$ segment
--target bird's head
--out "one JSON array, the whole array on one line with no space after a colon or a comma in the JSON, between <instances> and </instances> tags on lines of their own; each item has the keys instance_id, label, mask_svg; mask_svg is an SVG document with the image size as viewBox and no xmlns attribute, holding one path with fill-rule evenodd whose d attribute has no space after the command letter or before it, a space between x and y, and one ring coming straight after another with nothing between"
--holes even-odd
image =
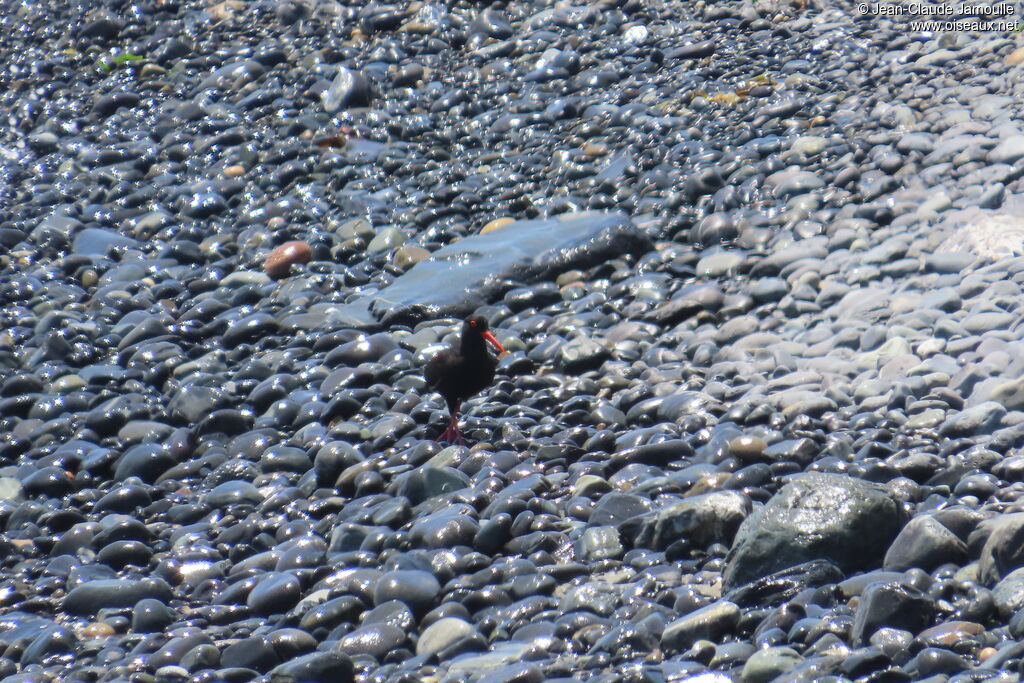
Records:
<instances>
[{"instance_id":1,"label":"bird's head","mask_svg":"<svg viewBox=\"0 0 1024 683\"><path fill-rule=\"evenodd\" d=\"M471 338L476 335L489 343L500 353L504 353L505 349L489 329L489 325L486 318L481 315L471 315L464 320L462 330L462 335L463 339Z\"/></svg>"}]
</instances>

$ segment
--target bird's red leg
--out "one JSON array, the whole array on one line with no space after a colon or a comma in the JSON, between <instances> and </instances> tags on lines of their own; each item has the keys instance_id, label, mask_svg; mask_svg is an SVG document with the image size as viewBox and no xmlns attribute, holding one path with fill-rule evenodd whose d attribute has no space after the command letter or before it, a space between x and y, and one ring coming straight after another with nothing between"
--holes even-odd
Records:
<instances>
[{"instance_id":1,"label":"bird's red leg","mask_svg":"<svg viewBox=\"0 0 1024 683\"><path fill-rule=\"evenodd\" d=\"M465 441L462 436L458 424L460 402L451 407L449 425L438 438L439 442L451 443L455 445L464 445Z\"/></svg>"},{"instance_id":2,"label":"bird's red leg","mask_svg":"<svg viewBox=\"0 0 1024 683\"><path fill-rule=\"evenodd\" d=\"M465 442L458 427L458 419L457 415L453 415L450 419L449 424L445 430L440 436L438 441L458 445L464 445Z\"/></svg>"}]
</instances>

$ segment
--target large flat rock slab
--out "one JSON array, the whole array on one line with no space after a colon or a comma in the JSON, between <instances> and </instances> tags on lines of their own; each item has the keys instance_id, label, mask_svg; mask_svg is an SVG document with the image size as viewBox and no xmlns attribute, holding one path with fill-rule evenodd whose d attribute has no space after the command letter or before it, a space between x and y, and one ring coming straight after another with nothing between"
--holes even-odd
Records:
<instances>
[{"instance_id":1,"label":"large flat rock slab","mask_svg":"<svg viewBox=\"0 0 1024 683\"><path fill-rule=\"evenodd\" d=\"M529 283L550 279L567 270L588 267L626 253L643 253L652 248L651 242L625 214L620 212L583 212L542 219L514 222L497 231L471 236L441 248L428 259L417 264L386 288L341 307L330 314L328 322L357 326L412 324L428 319L467 315L482 305L494 300L517 283Z\"/></svg>"}]
</instances>

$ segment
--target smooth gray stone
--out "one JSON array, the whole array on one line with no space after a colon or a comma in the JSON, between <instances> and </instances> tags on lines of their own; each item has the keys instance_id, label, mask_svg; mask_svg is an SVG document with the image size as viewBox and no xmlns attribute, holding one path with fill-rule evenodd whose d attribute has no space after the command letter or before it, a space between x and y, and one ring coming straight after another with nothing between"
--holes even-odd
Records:
<instances>
[{"instance_id":1,"label":"smooth gray stone","mask_svg":"<svg viewBox=\"0 0 1024 683\"><path fill-rule=\"evenodd\" d=\"M989 394L990 399L1002 405L1009 410L1019 410L1024 409L1024 378L1017 378L1009 380L1003 381L996 385Z\"/></svg>"},{"instance_id":2,"label":"smooth gray stone","mask_svg":"<svg viewBox=\"0 0 1024 683\"><path fill-rule=\"evenodd\" d=\"M878 582L868 586L860 597L850 636L853 643L861 645L866 644L873 633L881 627L894 627L917 633L930 623L935 607L934 602L927 596L913 589L896 582Z\"/></svg>"},{"instance_id":3,"label":"smooth gray stone","mask_svg":"<svg viewBox=\"0 0 1024 683\"><path fill-rule=\"evenodd\" d=\"M719 600L705 607L695 611L667 625L661 639L662 647L671 650L684 650L698 640L717 640L734 629L740 619L740 611L737 605L725 600Z\"/></svg>"},{"instance_id":4,"label":"smooth gray stone","mask_svg":"<svg viewBox=\"0 0 1024 683\"><path fill-rule=\"evenodd\" d=\"M904 670L922 677L934 675L953 674L972 667L964 658L951 651L944 648L929 647L922 650L912 659L905 664Z\"/></svg>"},{"instance_id":5,"label":"smooth gray stone","mask_svg":"<svg viewBox=\"0 0 1024 683\"><path fill-rule=\"evenodd\" d=\"M478 674L487 674L505 665L523 660L524 656L533 648L533 644L516 642L498 642L488 652L461 656L451 663L448 670L449 676L454 676L456 680L468 680L471 675Z\"/></svg>"},{"instance_id":6,"label":"smooth gray stone","mask_svg":"<svg viewBox=\"0 0 1024 683\"><path fill-rule=\"evenodd\" d=\"M409 472L398 475L394 480L394 488L397 493L407 498L412 505L416 505L435 496L462 489L469 484L469 479L464 473L449 467L440 468L425 466Z\"/></svg>"},{"instance_id":7,"label":"smooth gray stone","mask_svg":"<svg viewBox=\"0 0 1024 683\"><path fill-rule=\"evenodd\" d=\"M933 272L954 274L963 272L971 266L977 258L974 254L962 252L946 252L926 255L925 260L926 269Z\"/></svg>"},{"instance_id":8,"label":"smooth gray stone","mask_svg":"<svg viewBox=\"0 0 1024 683\"><path fill-rule=\"evenodd\" d=\"M942 436L952 437L969 436L988 433L996 428L1007 411L1002 405L993 401L987 401L976 406L966 409L947 418L940 427L939 431Z\"/></svg>"},{"instance_id":9,"label":"smooth gray stone","mask_svg":"<svg viewBox=\"0 0 1024 683\"><path fill-rule=\"evenodd\" d=\"M474 537L479 532L479 524L471 516L458 512L442 510L427 517L417 519L409 530L410 538L419 546L430 548L448 548L460 545L471 545Z\"/></svg>"},{"instance_id":10,"label":"smooth gray stone","mask_svg":"<svg viewBox=\"0 0 1024 683\"><path fill-rule=\"evenodd\" d=\"M63 214L59 208L38 223L35 228L31 231L30 235L33 240L41 241L54 237L58 237L67 240L72 233L83 225L80 221L70 216Z\"/></svg>"},{"instance_id":11,"label":"smooth gray stone","mask_svg":"<svg viewBox=\"0 0 1024 683\"><path fill-rule=\"evenodd\" d=\"M650 502L638 496L627 493L611 492L601 498L595 506L589 520L591 525L613 525L639 515L649 512L651 508Z\"/></svg>"},{"instance_id":12,"label":"smooth gray stone","mask_svg":"<svg viewBox=\"0 0 1024 683\"><path fill-rule=\"evenodd\" d=\"M447 617L438 620L422 630L421 634L416 646L416 655L431 655L441 651L453 643L476 632L476 628L470 623L462 619L454 617Z\"/></svg>"},{"instance_id":13,"label":"smooth gray stone","mask_svg":"<svg viewBox=\"0 0 1024 683\"><path fill-rule=\"evenodd\" d=\"M930 571L947 562L960 563L967 557L967 545L932 516L920 516L914 518L903 528L890 547L883 562L883 567L888 570L904 570L915 567Z\"/></svg>"},{"instance_id":14,"label":"smooth gray stone","mask_svg":"<svg viewBox=\"0 0 1024 683\"><path fill-rule=\"evenodd\" d=\"M561 347L559 354L561 364L568 373L579 373L599 368L603 361L610 357L611 353L606 347L586 336L580 335L570 341Z\"/></svg>"},{"instance_id":15,"label":"smooth gray stone","mask_svg":"<svg viewBox=\"0 0 1024 683\"><path fill-rule=\"evenodd\" d=\"M782 198L792 195L800 195L824 186L824 181L817 175L807 171L787 169L768 176L765 181L765 186L771 189L774 197Z\"/></svg>"},{"instance_id":16,"label":"smooth gray stone","mask_svg":"<svg viewBox=\"0 0 1024 683\"><path fill-rule=\"evenodd\" d=\"M944 287L926 293L922 295L918 303L920 308L925 309L936 309L948 312L953 312L959 309L962 304L962 299L954 288L950 287Z\"/></svg>"},{"instance_id":17,"label":"smooth gray stone","mask_svg":"<svg viewBox=\"0 0 1024 683\"><path fill-rule=\"evenodd\" d=\"M201 645L212 644L209 636L199 629L191 629L182 635L173 637L158 650L147 658L146 665L154 669L158 669L162 667L179 665L186 654Z\"/></svg>"},{"instance_id":18,"label":"smooth gray stone","mask_svg":"<svg viewBox=\"0 0 1024 683\"><path fill-rule=\"evenodd\" d=\"M272 572L265 575L249 594L247 600L247 604L254 614L265 616L287 612L291 608L298 602L301 596L301 584L295 576L284 572Z\"/></svg>"},{"instance_id":19,"label":"smooth gray stone","mask_svg":"<svg viewBox=\"0 0 1024 683\"><path fill-rule=\"evenodd\" d=\"M314 652L300 656L279 665L270 671L269 676L270 683L351 683L355 680L352 661L348 656L340 652Z\"/></svg>"},{"instance_id":20,"label":"smooth gray stone","mask_svg":"<svg viewBox=\"0 0 1024 683\"><path fill-rule=\"evenodd\" d=\"M980 582L990 585L1009 575L1011 571L1024 565L1024 513L1013 513L1001 515L985 523L991 530L982 548L978 566L978 574Z\"/></svg>"},{"instance_id":21,"label":"smooth gray stone","mask_svg":"<svg viewBox=\"0 0 1024 683\"><path fill-rule=\"evenodd\" d=\"M35 637L22 653L20 659L22 665L39 663L49 656L59 653L73 652L78 643L72 631L68 628L54 624Z\"/></svg>"},{"instance_id":22,"label":"smooth gray stone","mask_svg":"<svg viewBox=\"0 0 1024 683\"><path fill-rule=\"evenodd\" d=\"M993 149L989 152L988 157L989 161L996 163L1012 163L1020 158L1024 157L1024 136L1020 135L1015 135L1004 139Z\"/></svg>"},{"instance_id":23,"label":"smooth gray stone","mask_svg":"<svg viewBox=\"0 0 1024 683\"><path fill-rule=\"evenodd\" d=\"M585 610L601 616L610 616L614 611L620 599L619 591L609 585L598 582L589 582L583 584L570 587L562 596L558 606L559 612L566 613L578 610Z\"/></svg>"},{"instance_id":24,"label":"smooth gray stone","mask_svg":"<svg viewBox=\"0 0 1024 683\"><path fill-rule=\"evenodd\" d=\"M581 557L585 562L592 562L619 557L622 553L623 549L620 539L619 532L615 527L607 526L587 528L575 544L575 552L577 557Z\"/></svg>"},{"instance_id":25,"label":"smooth gray stone","mask_svg":"<svg viewBox=\"0 0 1024 683\"><path fill-rule=\"evenodd\" d=\"M12 477L0 477L0 501L18 501L24 498L24 494L22 484L16 479Z\"/></svg>"},{"instance_id":26,"label":"smooth gray stone","mask_svg":"<svg viewBox=\"0 0 1024 683\"><path fill-rule=\"evenodd\" d=\"M381 576L375 586L373 595L375 604L379 605L391 600L398 600L413 609L419 609L424 611L431 606L441 588L440 584L431 573L421 570L398 570L389 572Z\"/></svg>"},{"instance_id":27,"label":"smooth gray stone","mask_svg":"<svg viewBox=\"0 0 1024 683\"><path fill-rule=\"evenodd\" d=\"M1008 619L1016 612L1024 607L1024 567L1011 572L993 587L992 594L997 608L1003 618Z\"/></svg>"},{"instance_id":28,"label":"smooth gray stone","mask_svg":"<svg viewBox=\"0 0 1024 683\"><path fill-rule=\"evenodd\" d=\"M725 296L716 284L696 284L682 286L669 302L661 305L647 316L650 320L663 324L674 324L693 316L702 311L716 311L721 307Z\"/></svg>"},{"instance_id":29,"label":"smooth gray stone","mask_svg":"<svg viewBox=\"0 0 1024 683\"><path fill-rule=\"evenodd\" d=\"M984 312L971 315L962 320L961 323L965 330L973 334L978 334L994 330L1009 330L1016 320L1015 316L1007 313L989 312Z\"/></svg>"},{"instance_id":30,"label":"smooth gray stone","mask_svg":"<svg viewBox=\"0 0 1024 683\"><path fill-rule=\"evenodd\" d=\"M766 277L752 284L748 289L749 294L759 303L778 301L789 292L789 287L785 280L775 277Z\"/></svg>"},{"instance_id":31,"label":"smooth gray stone","mask_svg":"<svg viewBox=\"0 0 1024 683\"><path fill-rule=\"evenodd\" d=\"M120 579L100 579L87 582L72 589L64 598L62 609L72 614L85 615L95 615L101 608L118 607L132 607L142 599L151 598L165 602L171 599L172 593L170 586L162 579L151 578L142 580Z\"/></svg>"},{"instance_id":32,"label":"smooth gray stone","mask_svg":"<svg viewBox=\"0 0 1024 683\"><path fill-rule=\"evenodd\" d=\"M342 108L365 106L370 102L370 87L364 76L345 67L341 67L329 89L321 94L321 102L325 111L332 114Z\"/></svg>"},{"instance_id":33,"label":"smooth gray stone","mask_svg":"<svg viewBox=\"0 0 1024 683\"><path fill-rule=\"evenodd\" d=\"M89 227L82 230L76 235L73 244L73 251L78 254L95 255L103 255L112 247L120 246L134 248L141 245L138 241L107 229Z\"/></svg>"},{"instance_id":34,"label":"smooth gray stone","mask_svg":"<svg viewBox=\"0 0 1024 683\"><path fill-rule=\"evenodd\" d=\"M924 133L907 133L902 135L896 143L897 150L904 152L916 151L926 155L934 149L934 139L930 134Z\"/></svg>"},{"instance_id":35,"label":"smooth gray stone","mask_svg":"<svg viewBox=\"0 0 1024 683\"><path fill-rule=\"evenodd\" d=\"M341 307L328 315L329 321L366 327L375 325L414 324L422 320L465 315L502 295L512 281L526 283L553 278L555 274L576 268L585 268L626 253L641 253L651 249L651 242L624 214L616 212L588 212L562 215L555 218L515 222L493 232L471 236L439 249L427 260L418 263L386 288Z\"/></svg>"},{"instance_id":36,"label":"smooth gray stone","mask_svg":"<svg viewBox=\"0 0 1024 683\"><path fill-rule=\"evenodd\" d=\"M348 655L367 655L381 660L390 652L404 645L406 641L406 634L397 627L385 624L377 624L373 625L362 626L341 638L336 649Z\"/></svg>"},{"instance_id":37,"label":"smooth gray stone","mask_svg":"<svg viewBox=\"0 0 1024 683\"><path fill-rule=\"evenodd\" d=\"M743 683L767 683L796 667L804 658L790 647L772 647L771 648L758 650L748 659L743 668L741 674Z\"/></svg>"}]
</instances>

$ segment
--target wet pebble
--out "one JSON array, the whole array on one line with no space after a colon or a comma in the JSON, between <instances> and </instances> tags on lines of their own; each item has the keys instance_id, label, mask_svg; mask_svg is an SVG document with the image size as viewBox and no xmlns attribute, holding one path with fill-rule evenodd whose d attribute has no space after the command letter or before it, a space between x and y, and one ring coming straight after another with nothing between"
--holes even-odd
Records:
<instances>
[{"instance_id":1,"label":"wet pebble","mask_svg":"<svg viewBox=\"0 0 1024 683\"><path fill-rule=\"evenodd\" d=\"M297 603L301 595L301 585L299 581L294 575L283 572L274 572L266 575L253 588L246 601L247 606L257 615L263 615L280 614L286 612Z\"/></svg>"},{"instance_id":2,"label":"wet pebble","mask_svg":"<svg viewBox=\"0 0 1024 683\"><path fill-rule=\"evenodd\" d=\"M171 596L171 590L167 583L158 578L140 579L115 579L111 578L87 581L71 589L63 600L63 609L72 614L97 614L100 609L115 607L132 607L139 601L147 598L168 601Z\"/></svg>"},{"instance_id":3,"label":"wet pebble","mask_svg":"<svg viewBox=\"0 0 1024 683\"><path fill-rule=\"evenodd\" d=\"M275 248L267 257L264 264L264 270L270 278L279 279L288 275L292 265L308 263L312 256L312 251L307 243L300 241L289 241Z\"/></svg>"}]
</instances>

